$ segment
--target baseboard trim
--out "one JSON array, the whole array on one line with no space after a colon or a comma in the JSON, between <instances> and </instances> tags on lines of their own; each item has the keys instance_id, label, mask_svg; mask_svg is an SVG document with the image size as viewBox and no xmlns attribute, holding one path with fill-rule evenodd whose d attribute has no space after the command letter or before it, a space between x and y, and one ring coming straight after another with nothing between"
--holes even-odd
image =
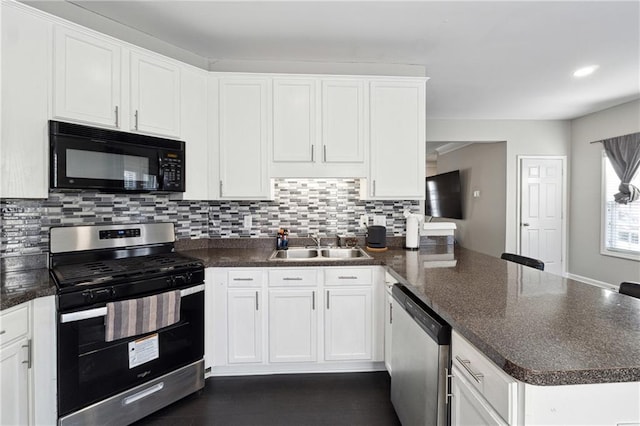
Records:
<instances>
[{"instance_id":1,"label":"baseboard trim","mask_svg":"<svg viewBox=\"0 0 640 426\"><path fill-rule=\"evenodd\" d=\"M290 364L278 365L271 364L253 365L214 366L206 377L234 376L253 375L290 374L321 373L336 373L359 372L386 371L385 362L354 362L352 363L347 363L327 364L323 363L313 364L314 363L295 365Z\"/></svg>"},{"instance_id":2,"label":"baseboard trim","mask_svg":"<svg viewBox=\"0 0 640 426\"><path fill-rule=\"evenodd\" d=\"M568 278L602 288L610 290L617 292L619 289L619 285L616 285L597 280L590 278L570 273L566 273L565 276Z\"/></svg>"}]
</instances>

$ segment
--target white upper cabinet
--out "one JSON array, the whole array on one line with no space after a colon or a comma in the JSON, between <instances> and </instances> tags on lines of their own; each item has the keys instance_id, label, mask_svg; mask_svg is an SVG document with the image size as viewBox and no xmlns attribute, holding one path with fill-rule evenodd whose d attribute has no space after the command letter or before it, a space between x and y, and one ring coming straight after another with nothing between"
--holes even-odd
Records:
<instances>
[{"instance_id":1,"label":"white upper cabinet","mask_svg":"<svg viewBox=\"0 0 640 426\"><path fill-rule=\"evenodd\" d=\"M180 119L182 126L181 137L185 142L185 164L188 169L188 173L185 180L186 190L183 196L183 200L206 200L210 198L209 185L209 174L211 166L209 161L210 149L208 138L207 105L208 73L203 70L186 66L181 69L181 103Z\"/></svg>"},{"instance_id":2,"label":"white upper cabinet","mask_svg":"<svg viewBox=\"0 0 640 426\"><path fill-rule=\"evenodd\" d=\"M104 39L62 26L55 26L55 34L54 101L54 117L79 121L84 123L97 124L108 127L119 128L122 114L121 91L121 46Z\"/></svg>"},{"instance_id":3,"label":"white upper cabinet","mask_svg":"<svg viewBox=\"0 0 640 426\"><path fill-rule=\"evenodd\" d=\"M287 79L275 78L273 82L273 159L275 163L284 162L313 163L317 158L318 153L316 151L317 129L316 100L317 82L313 79Z\"/></svg>"},{"instance_id":4,"label":"white upper cabinet","mask_svg":"<svg viewBox=\"0 0 640 426\"><path fill-rule=\"evenodd\" d=\"M0 172L0 198L48 198L48 137L49 99L51 75L51 66L52 24L42 16L22 4L2 1L0 5L1 11L1 95Z\"/></svg>"},{"instance_id":5,"label":"white upper cabinet","mask_svg":"<svg viewBox=\"0 0 640 426\"><path fill-rule=\"evenodd\" d=\"M371 158L370 173L367 191L367 199L425 199L425 145L426 141L425 90L425 81L384 80L386 81L371 81L370 86L370 140Z\"/></svg>"},{"instance_id":6,"label":"white upper cabinet","mask_svg":"<svg viewBox=\"0 0 640 426\"><path fill-rule=\"evenodd\" d=\"M366 95L364 80L355 78L333 79L311 76L307 77L282 76L273 78L273 144L271 168L271 176L276 177L362 177L366 175L365 107Z\"/></svg>"},{"instance_id":7,"label":"white upper cabinet","mask_svg":"<svg viewBox=\"0 0 640 426\"><path fill-rule=\"evenodd\" d=\"M271 195L268 168L268 149L270 122L268 105L269 83L268 78L245 77L229 77L219 78L219 107L220 195L222 199L269 199Z\"/></svg>"},{"instance_id":8,"label":"white upper cabinet","mask_svg":"<svg viewBox=\"0 0 640 426\"><path fill-rule=\"evenodd\" d=\"M131 94L130 123L131 130L161 135L180 136L180 68L175 64L157 57L133 51L130 57Z\"/></svg>"},{"instance_id":9,"label":"white upper cabinet","mask_svg":"<svg viewBox=\"0 0 640 426\"><path fill-rule=\"evenodd\" d=\"M365 85L363 80L322 80L322 158L325 163L359 163L364 162L365 132Z\"/></svg>"},{"instance_id":10,"label":"white upper cabinet","mask_svg":"<svg viewBox=\"0 0 640 426\"><path fill-rule=\"evenodd\" d=\"M85 29L55 24L54 63L53 118L128 131L178 138L180 134L180 63L149 52L133 49L128 45Z\"/></svg>"}]
</instances>

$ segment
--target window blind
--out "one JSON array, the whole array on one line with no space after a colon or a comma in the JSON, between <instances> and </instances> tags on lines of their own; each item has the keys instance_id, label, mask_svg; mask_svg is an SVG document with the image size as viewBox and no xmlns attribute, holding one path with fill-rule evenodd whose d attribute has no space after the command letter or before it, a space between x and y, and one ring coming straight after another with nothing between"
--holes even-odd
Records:
<instances>
[{"instance_id":1,"label":"window blind","mask_svg":"<svg viewBox=\"0 0 640 426\"><path fill-rule=\"evenodd\" d=\"M608 250L640 255L640 202L633 202L626 204L615 203L613 195L618 192L618 188L620 181L615 172L610 162L605 156L604 165L605 195L604 193L605 211L605 236L605 249ZM640 187L640 175L636 175L631 182L635 187Z\"/></svg>"}]
</instances>

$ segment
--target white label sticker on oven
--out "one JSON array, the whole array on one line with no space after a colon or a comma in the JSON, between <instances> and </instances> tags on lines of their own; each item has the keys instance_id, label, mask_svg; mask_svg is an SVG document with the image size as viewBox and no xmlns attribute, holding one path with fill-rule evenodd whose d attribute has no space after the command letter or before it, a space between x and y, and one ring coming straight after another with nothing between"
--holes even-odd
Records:
<instances>
[{"instance_id":1,"label":"white label sticker on oven","mask_svg":"<svg viewBox=\"0 0 640 426\"><path fill-rule=\"evenodd\" d=\"M128 343L129 357L129 367L130 369L138 366L155 359L159 358L159 340L157 332L154 335Z\"/></svg>"}]
</instances>

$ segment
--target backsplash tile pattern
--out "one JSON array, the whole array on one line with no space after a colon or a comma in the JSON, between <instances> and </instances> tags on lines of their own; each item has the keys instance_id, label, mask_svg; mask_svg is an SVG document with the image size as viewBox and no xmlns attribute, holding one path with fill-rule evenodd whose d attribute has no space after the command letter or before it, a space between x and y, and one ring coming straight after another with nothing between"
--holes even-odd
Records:
<instances>
[{"instance_id":1,"label":"backsplash tile pattern","mask_svg":"<svg viewBox=\"0 0 640 426\"><path fill-rule=\"evenodd\" d=\"M108 194L84 192L80 193L51 193L47 200L24 200L6 199L0 200L0 219L2 223L0 234L0 257L47 253L48 247L48 231L51 226L169 221L175 223L177 239L256 237L272 237L279 226L289 228L291 233L306 237L308 233L332 234L361 232L357 227L358 218L363 214L374 214L386 215L388 235L404 235L405 229L404 209L418 210L418 203L413 201L358 201L359 181L352 179L283 179L275 181L275 199L271 201L192 201L171 200L166 194ZM243 229L243 217L249 213L252 217L252 228L247 230Z\"/></svg>"}]
</instances>

